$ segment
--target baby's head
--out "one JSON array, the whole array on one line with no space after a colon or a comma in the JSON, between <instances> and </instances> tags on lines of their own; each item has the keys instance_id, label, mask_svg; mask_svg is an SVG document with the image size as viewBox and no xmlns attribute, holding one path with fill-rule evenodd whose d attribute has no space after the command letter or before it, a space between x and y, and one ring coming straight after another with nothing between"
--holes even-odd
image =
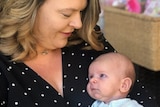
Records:
<instances>
[{"instance_id":1,"label":"baby's head","mask_svg":"<svg viewBox=\"0 0 160 107\"><path fill-rule=\"evenodd\" d=\"M129 92L131 88L134 83L136 74L135 73L134 65L133 64L129 58L121 54L117 53L108 53L101 55L92 62L89 67L89 82L87 86L87 90L90 96L95 99L106 102L106 103L112 101L110 100L115 100L117 99L126 97Z\"/></svg>"}]
</instances>

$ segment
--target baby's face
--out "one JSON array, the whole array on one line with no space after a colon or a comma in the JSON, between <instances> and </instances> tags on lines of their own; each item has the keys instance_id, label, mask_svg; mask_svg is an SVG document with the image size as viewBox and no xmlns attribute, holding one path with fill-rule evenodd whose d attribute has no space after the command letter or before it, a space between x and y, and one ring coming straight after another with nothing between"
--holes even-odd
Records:
<instances>
[{"instance_id":1,"label":"baby's face","mask_svg":"<svg viewBox=\"0 0 160 107\"><path fill-rule=\"evenodd\" d=\"M89 70L89 81L87 86L87 90L89 94L92 98L107 102L109 102L111 100L115 99L115 96L116 98L119 92L119 88L121 84L121 76L122 75L118 74L119 68L116 68L115 64L114 63L106 62L105 63L102 61L97 61L95 62L94 62L90 65Z\"/></svg>"}]
</instances>

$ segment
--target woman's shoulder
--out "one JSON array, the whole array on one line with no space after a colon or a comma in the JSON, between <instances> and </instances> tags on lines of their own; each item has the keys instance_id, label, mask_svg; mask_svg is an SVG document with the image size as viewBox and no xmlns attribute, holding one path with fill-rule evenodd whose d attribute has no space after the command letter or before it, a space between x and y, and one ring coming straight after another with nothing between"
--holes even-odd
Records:
<instances>
[{"instance_id":1,"label":"woman's shoulder","mask_svg":"<svg viewBox=\"0 0 160 107\"><path fill-rule=\"evenodd\" d=\"M89 46L90 48L90 44L86 43L88 42L83 42L77 45L73 45L68 47L63 48L63 51L70 53L73 52L81 54L82 53L90 54L95 55L99 55L104 53L113 52L116 50L111 46L111 44L105 39L102 41L104 45L104 49L100 51L94 50L96 49L88 48Z\"/></svg>"},{"instance_id":2,"label":"woman's shoulder","mask_svg":"<svg viewBox=\"0 0 160 107\"><path fill-rule=\"evenodd\" d=\"M0 52L0 60L1 64L3 62L9 62L10 59L11 61L11 57L3 54L3 53Z\"/></svg>"},{"instance_id":3,"label":"woman's shoulder","mask_svg":"<svg viewBox=\"0 0 160 107\"><path fill-rule=\"evenodd\" d=\"M11 57L9 56L3 55L5 54L0 53L0 68L2 72L5 68L6 70L8 66L9 67L11 65L12 65Z\"/></svg>"}]
</instances>

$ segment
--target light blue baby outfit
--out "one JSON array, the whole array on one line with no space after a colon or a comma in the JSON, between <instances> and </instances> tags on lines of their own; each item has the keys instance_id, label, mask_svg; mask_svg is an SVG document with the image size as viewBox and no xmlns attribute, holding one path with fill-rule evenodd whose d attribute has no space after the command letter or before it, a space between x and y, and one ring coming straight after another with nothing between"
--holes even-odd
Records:
<instances>
[{"instance_id":1,"label":"light blue baby outfit","mask_svg":"<svg viewBox=\"0 0 160 107\"><path fill-rule=\"evenodd\" d=\"M109 103L105 103L97 100L93 103L91 107L143 107L143 106L139 104L136 100L132 100L129 98L124 98L122 99L114 100Z\"/></svg>"}]
</instances>

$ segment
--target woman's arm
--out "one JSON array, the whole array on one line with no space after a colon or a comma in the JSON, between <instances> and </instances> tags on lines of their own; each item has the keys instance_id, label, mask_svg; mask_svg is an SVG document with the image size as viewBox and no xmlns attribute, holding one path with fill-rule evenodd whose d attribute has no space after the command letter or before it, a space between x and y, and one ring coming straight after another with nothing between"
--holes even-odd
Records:
<instances>
[{"instance_id":1,"label":"woman's arm","mask_svg":"<svg viewBox=\"0 0 160 107\"><path fill-rule=\"evenodd\" d=\"M7 80L4 73L3 74L1 67L0 69L0 105L1 107L6 106L7 102L7 98L8 94L7 96L8 91L8 87L7 89L8 85Z\"/></svg>"}]
</instances>

